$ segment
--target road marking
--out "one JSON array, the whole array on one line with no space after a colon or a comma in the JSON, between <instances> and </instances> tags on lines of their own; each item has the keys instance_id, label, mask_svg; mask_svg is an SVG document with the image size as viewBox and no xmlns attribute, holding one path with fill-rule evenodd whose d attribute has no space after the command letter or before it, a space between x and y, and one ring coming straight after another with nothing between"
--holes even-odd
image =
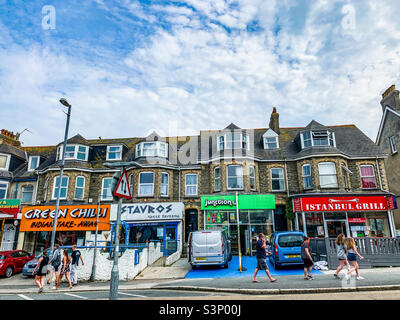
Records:
<instances>
[{"instance_id":1,"label":"road marking","mask_svg":"<svg viewBox=\"0 0 400 320\"><path fill-rule=\"evenodd\" d=\"M120 294L130 296L139 297L146 298L146 296L140 295L131 294L122 292L118 292L118 294Z\"/></svg>"},{"instance_id":2,"label":"road marking","mask_svg":"<svg viewBox=\"0 0 400 320\"><path fill-rule=\"evenodd\" d=\"M33 299L28 297L22 294L18 294L18 296L26 300L35 300Z\"/></svg>"},{"instance_id":3,"label":"road marking","mask_svg":"<svg viewBox=\"0 0 400 320\"><path fill-rule=\"evenodd\" d=\"M73 294L69 293L63 293L66 295L82 299L89 299L89 298Z\"/></svg>"}]
</instances>

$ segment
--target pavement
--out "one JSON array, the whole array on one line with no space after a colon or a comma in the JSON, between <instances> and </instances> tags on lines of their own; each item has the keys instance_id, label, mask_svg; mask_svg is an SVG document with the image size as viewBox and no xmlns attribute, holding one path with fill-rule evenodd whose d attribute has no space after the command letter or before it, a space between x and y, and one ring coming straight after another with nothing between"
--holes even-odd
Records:
<instances>
[{"instance_id":1,"label":"pavement","mask_svg":"<svg viewBox=\"0 0 400 320\"><path fill-rule=\"evenodd\" d=\"M250 259L243 264L248 269L241 273L237 269L238 265L234 259L230 262L232 266L229 272L219 267L207 268L203 270L192 270L186 259L182 258L171 266L165 267L156 264L147 268L133 280L127 281L119 281L119 290L161 289L174 290L187 290L207 292L221 292L252 295L269 294L333 293L337 292L398 290L400 290L400 268L383 268L361 269L360 273L365 279L357 281L353 275L348 281L344 278L339 280L333 277L334 270L322 271L313 270L314 280L304 280L302 268L298 269L292 268L285 270L274 270L270 267L271 274L276 278L278 282L270 283L265 273L259 272L257 278L259 283L253 283L251 279L254 269ZM19 273L9 278L0 278L0 294L7 294L14 293L18 294L31 293L36 293L38 289L32 278L26 278ZM110 290L110 281L81 281L70 290L67 283L62 283L57 291L61 292L98 291ZM44 291L54 291L51 286L45 285Z\"/></svg>"}]
</instances>

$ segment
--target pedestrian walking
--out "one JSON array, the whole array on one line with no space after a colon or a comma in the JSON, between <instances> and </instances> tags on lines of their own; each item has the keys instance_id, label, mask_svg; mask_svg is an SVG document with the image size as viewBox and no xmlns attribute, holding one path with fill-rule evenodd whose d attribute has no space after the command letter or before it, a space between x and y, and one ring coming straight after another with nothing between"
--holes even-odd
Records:
<instances>
[{"instance_id":1,"label":"pedestrian walking","mask_svg":"<svg viewBox=\"0 0 400 320\"><path fill-rule=\"evenodd\" d=\"M313 266L314 265L311 253L310 242L310 238L306 236L302 245L301 246L301 257L303 261L304 265L304 280L313 280L311 273ZM308 271L308 276L307 274Z\"/></svg>"},{"instance_id":2,"label":"pedestrian walking","mask_svg":"<svg viewBox=\"0 0 400 320\"><path fill-rule=\"evenodd\" d=\"M31 275L35 275L35 282L38 286L39 287L39 291L37 292L41 293L43 292L44 280L46 276L47 272L47 266L49 262L49 259L47 255L47 249L43 249L42 255L38 261L38 262Z\"/></svg>"},{"instance_id":3,"label":"pedestrian walking","mask_svg":"<svg viewBox=\"0 0 400 320\"><path fill-rule=\"evenodd\" d=\"M256 252L257 266L254 273L253 278L253 282L259 282L256 279L257 274L259 270L265 270L266 273L270 281L270 282L274 282L278 280L274 278L270 275L266 261L266 257L267 253L270 254L272 253L266 250L266 241L265 237L263 233L258 234L258 240L256 243Z\"/></svg>"},{"instance_id":4,"label":"pedestrian walking","mask_svg":"<svg viewBox=\"0 0 400 320\"><path fill-rule=\"evenodd\" d=\"M345 264L347 268L347 274L345 275L349 275L353 270L351 268L347 258L347 254L346 239L345 235L341 233L337 237L336 242L335 240L336 246L337 256L339 260L339 265L334 274L334 278L339 278L339 273L343 268Z\"/></svg>"},{"instance_id":5,"label":"pedestrian walking","mask_svg":"<svg viewBox=\"0 0 400 320\"><path fill-rule=\"evenodd\" d=\"M59 277L58 277L55 289L57 290L60 283L64 275L68 281L70 290L72 287L72 285L70 277L70 268L71 260L72 260L68 253L68 249L64 249L63 253L62 266Z\"/></svg>"},{"instance_id":6,"label":"pedestrian walking","mask_svg":"<svg viewBox=\"0 0 400 320\"><path fill-rule=\"evenodd\" d=\"M59 244L55 244L54 247L52 260L51 258L50 263L51 266L50 271L50 275L47 281L48 284L50 284L54 276L55 285L56 285L59 274L59 269L61 264L62 256L61 249L59 248Z\"/></svg>"},{"instance_id":7,"label":"pedestrian walking","mask_svg":"<svg viewBox=\"0 0 400 320\"><path fill-rule=\"evenodd\" d=\"M84 264L84 262L82 258L81 253L78 249L77 251L77 246L74 244L72 247L73 252L71 254L72 261L71 266L71 270L70 275L72 284L75 285L77 284L78 277L77 272L77 267L79 264L79 260L81 260L83 266Z\"/></svg>"},{"instance_id":8,"label":"pedestrian walking","mask_svg":"<svg viewBox=\"0 0 400 320\"><path fill-rule=\"evenodd\" d=\"M359 280L363 280L364 278L359 275L359 268L357 260L357 255L361 261L364 257L359 254L354 238L350 237L346 240L347 253L347 257L349 262L351 262L356 272L356 279Z\"/></svg>"}]
</instances>

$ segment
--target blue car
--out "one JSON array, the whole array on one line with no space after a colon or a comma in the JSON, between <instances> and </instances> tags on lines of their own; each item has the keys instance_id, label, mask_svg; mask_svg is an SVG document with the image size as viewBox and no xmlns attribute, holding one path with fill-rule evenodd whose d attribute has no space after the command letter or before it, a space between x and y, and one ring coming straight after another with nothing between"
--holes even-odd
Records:
<instances>
[{"instance_id":1,"label":"blue car","mask_svg":"<svg viewBox=\"0 0 400 320\"><path fill-rule=\"evenodd\" d=\"M271 235L270 240L271 249L272 255L269 256L269 260L273 265L276 270L283 266L296 265L303 265L303 262L301 258L301 246L304 240L305 235L303 232L291 231L285 232L275 232Z\"/></svg>"},{"instance_id":2,"label":"blue car","mask_svg":"<svg viewBox=\"0 0 400 320\"><path fill-rule=\"evenodd\" d=\"M27 277L33 277L32 273L38 262L38 261L42 256L42 254L35 256L35 258L27 262L24 266L22 270L22 274ZM48 249L47 248L47 252L48 256L50 254L50 250Z\"/></svg>"}]
</instances>

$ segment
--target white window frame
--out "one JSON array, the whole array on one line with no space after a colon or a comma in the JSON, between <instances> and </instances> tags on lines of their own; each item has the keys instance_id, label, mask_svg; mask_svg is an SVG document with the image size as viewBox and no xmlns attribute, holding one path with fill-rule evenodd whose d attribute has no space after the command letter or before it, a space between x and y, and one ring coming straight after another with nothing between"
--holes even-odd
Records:
<instances>
[{"instance_id":1,"label":"white window frame","mask_svg":"<svg viewBox=\"0 0 400 320\"><path fill-rule=\"evenodd\" d=\"M168 197L169 195L169 173L167 172L161 172L161 176L160 191L160 196L163 197ZM164 183L163 185L163 178L162 180L163 175L166 175L167 177L167 182L166 184ZM162 191L163 186L166 186L166 194L163 194Z\"/></svg>"},{"instance_id":2,"label":"white window frame","mask_svg":"<svg viewBox=\"0 0 400 320\"><path fill-rule=\"evenodd\" d=\"M274 168L270 168L271 186L271 191L276 192L285 191L286 189L285 182L284 169L280 167L272 167ZM283 183L283 188L281 189L274 189L273 186L273 181L277 181L275 180L284 182ZM277 170L277 169L281 171L282 173L282 178L273 178L272 173L273 170Z\"/></svg>"},{"instance_id":3,"label":"white window frame","mask_svg":"<svg viewBox=\"0 0 400 320\"><path fill-rule=\"evenodd\" d=\"M218 166L214 168L214 191L217 192L221 191L221 168ZM216 172L217 168L219 171L219 177L217 178L216 176ZM219 188L216 188L216 183L217 179L219 181Z\"/></svg>"},{"instance_id":4,"label":"white window frame","mask_svg":"<svg viewBox=\"0 0 400 320\"><path fill-rule=\"evenodd\" d=\"M240 132L233 131L233 132L222 134L217 136L217 150L220 151L227 149L233 150L242 149L249 150L250 148L249 138L249 134L244 132ZM238 140L228 139L229 135L232 139L233 134L240 134L240 138ZM234 148L233 146L235 141L236 143L240 142L240 147L238 148ZM223 148L221 150L221 143L223 144ZM243 147L243 143L246 143L245 147ZM223 138L223 143L221 140L222 136ZM242 139L245 137L245 140Z\"/></svg>"},{"instance_id":5,"label":"white window frame","mask_svg":"<svg viewBox=\"0 0 400 320\"><path fill-rule=\"evenodd\" d=\"M311 168L311 164L303 164L302 167L302 171L303 187L305 189L313 189L312 173ZM309 175L305 175L304 173L304 169L305 167L309 167L310 174ZM306 186L306 179L311 179L311 186Z\"/></svg>"},{"instance_id":6,"label":"white window frame","mask_svg":"<svg viewBox=\"0 0 400 320\"><path fill-rule=\"evenodd\" d=\"M239 165L228 165L227 168L226 173L227 179L226 184L227 182L227 190L243 190L244 186L243 175L243 166ZM229 167L240 167L241 169L241 187L237 188L230 188L229 185L229 178L233 178L234 177L238 178L240 176L229 176Z\"/></svg>"},{"instance_id":7,"label":"white window frame","mask_svg":"<svg viewBox=\"0 0 400 320\"><path fill-rule=\"evenodd\" d=\"M141 157L157 157L168 158L168 151L169 153L168 147L168 143L159 141L145 141L138 143L136 146L136 158ZM153 144L156 146L152 148L147 148L150 150L155 150L155 154L153 155L143 155L144 147L145 144ZM165 154L163 156L162 152L163 153Z\"/></svg>"},{"instance_id":8,"label":"white window frame","mask_svg":"<svg viewBox=\"0 0 400 320\"><path fill-rule=\"evenodd\" d=\"M378 185L375 174L375 170L374 165L370 164L359 165L361 184L361 188L364 190L378 189ZM375 182L375 187L369 188L364 188L363 186L362 179L364 178L374 178ZM372 175L370 176L363 176L362 173L361 168L364 167L372 167Z\"/></svg>"},{"instance_id":9,"label":"white window frame","mask_svg":"<svg viewBox=\"0 0 400 320\"><path fill-rule=\"evenodd\" d=\"M27 185L23 185L21 188L21 203L33 203L35 187L33 185L29 184ZM24 189L28 187L31 187L32 189L32 196L30 201L23 201Z\"/></svg>"},{"instance_id":10,"label":"white window frame","mask_svg":"<svg viewBox=\"0 0 400 320\"><path fill-rule=\"evenodd\" d=\"M338 186L337 172L335 163L331 162L319 162L318 165L319 181L320 187L321 189L338 188L339 184ZM321 180L321 176L333 176L334 174L336 181L336 185L334 186L327 186L327 187L322 185ZM328 174L321 175L320 165L323 164L321 165L331 164L333 167L335 172L336 173L327 175Z\"/></svg>"},{"instance_id":11,"label":"white window frame","mask_svg":"<svg viewBox=\"0 0 400 320\"><path fill-rule=\"evenodd\" d=\"M198 174L190 173L186 174L185 175L185 195L188 196L197 196L198 194ZM187 177L189 176L196 176L196 184L188 184L187 181ZM196 187L196 191L197 192L188 194L188 187L192 187L194 186Z\"/></svg>"},{"instance_id":12,"label":"white window frame","mask_svg":"<svg viewBox=\"0 0 400 320\"><path fill-rule=\"evenodd\" d=\"M101 196L101 200L104 201L108 201L113 200L113 197L111 187L113 177L103 177L102 180ZM111 180L110 187L110 192L111 196L107 198L103 197L104 193L104 183L106 179L110 179Z\"/></svg>"},{"instance_id":13,"label":"white window frame","mask_svg":"<svg viewBox=\"0 0 400 320\"><path fill-rule=\"evenodd\" d=\"M5 190L4 198L0 198L0 200L8 199L7 198L9 183L10 182L4 181L0 181L0 184L4 184L6 185ZM2 188L1 186L0 188L4 190L3 186Z\"/></svg>"},{"instance_id":14,"label":"white window frame","mask_svg":"<svg viewBox=\"0 0 400 320\"><path fill-rule=\"evenodd\" d=\"M0 156L5 156L6 158L6 164L4 168L2 167L0 167L0 170L8 171L9 170L10 160L11 159L11 155L2 153L0 153Z\"/></svg>"},{"instance_id":15,"label":"white window frame","mask_svg":"<svg viewBox=\"0 0 400 320\"><path fill-rule=\"evenodd\" d=\"M279 141L278 137L264 137L264 149L268 150L272 150L279 149ZM268 146L272 144L276 144L276 147L270 147ZM274 139L274 142L266 141L269 139Z\"/></svg>"},{"instance_id":16,"label":"white window frame","mask_svg":"<svg viewBox=\"0 0 400 320\"><path fill-rule=\"evenodd\" d=\"M255 167L253 166L249 166L249 176L250 190L255 190L257 189L256 184L256 180ZM254 181L254 188L252 188L252 178Z\"/></svg>"},{"instance_id":17,"label":"white window frame","mask_svg":"<svg viewBox=\"0 0 400 320\"><path fill-rule=\"evenodd\" d=\"M123 148L122 145L108 145L107 148L106 160L109 161L115 161L122 160L122 152ZM118 153L120 154L119 158L116 158L110 159L109 154L110 156L110 148L115 148L118 147L119 149L119 151L111 151L111 153Z\"/></svg>"},{"instance_id":18,"label":"white window frame","mask_svg":"<svg viewBox=\"0 0 400 320\"><path fill-rule=\"evenodd\" d=\"M398 152L396 143L395 138L396 138L395 136L391 136L390 138L389 136L389 143L391 148L391 152L392 154L396 154Z\"/></svg>"},{"instance_id":19,"label":"white window frame","mask_svg":"<svg viewBox=\"0 0 400 320\"><path fill-rule=\"evenodd\" d=\"M29 158L28 165L28 169L27 171L31 172L35 170L40 164L40 156L30 156ZM37 160L37 166L35 168L31 168L32 161L35 157Z\"/></svg>"},{"instance_id":20,"label":"white window frame","mask_svg":"<svg viewBox=\"0 0 400 320\"><path fill-rule=\"evenodd\" d=\"M63 175L61 180L60 178L60 199L62 200L66 200L68 196L68 190L69 180L69 176ZM53 183L52 200L56 200L57 199L57 195L55 194L56 186L56 179L60 177L60 175L54 176ZM67 179L67 185L66 187L62 187L62 179L66 179L65 178ZM65 198L61 196L61 191L64 188L66 188Z\"/></svg>"},{"instance_id":21,"label":"white window frame","mask_svg":"<svg viewBox=\"0 0 400 320\"><path fill-rule=\"evenodd\" d=\"M320 147L336 147L336 142L335 133L332 131L326 130L327 136L327 140L328 144L326 145L316 145L314 142L314 134L316 134L319 132L326 131L324 130L314 130L316 131L308 130L310 131L305 131L300 133L301 147L302 149L315 146ZM310 139L305 140L304 137L305 132L310 134ZM309 146L305 146L305 141L307 141L309 140L311 141L311 145ZM332 141L332 145L331 143Z\"/></svg>"},{"instance_id":22,"label":"white window frame","mask_svg":"<svg viewBox=\"0 0 400 320\"><path fill-rule=\"evenodd\" d=\"M131 174L129 176L129 185L132 198L133 196L133 180L134 176L135 175Z\"/></svg>"},{"instance_id":23,"label":"white window frame","mask_svg":"<svg viewBox=\"0 0 400 320\"><path fill-rule=\"evenodd\" d=\"M138 190L138 196L145 197L153 197L154 195L154 182L155 176L154 172L148 171L144 171L139 173ZM141 183L141 175L145 173L151 173L153 177L152 181L154 181L151 183ZM141 191L141 186L143 185L150 185L152 186L152 190L151 194L142 194Z\"/></svg>"},{"instance_id":24,"label":"white window frame","mask_svg":"<svg viewBox=\"0 0 400 320\"><path fill-rule=\"evenodd\" d=\"M74 196L74 200L84 200L85 194L85 188L86 180L84 176L80 175L81 176L77 176L75 182ZM76 191L78 187L77 185L78 179L79 178L83 178L83 187L79 187L79 189L82 189L82 198L77 198L76 195Z\"/></svg>"},{"instance_id":25,"label":"white window frame","mask_svg":"<svg viewBox=\"0 0 400 320\"><path fill-rule=\"evenodd\" d=\"M66 147L74 147L73 156L67 156L67 152L66 150L65 156L65 160L73 160L84 161L88 161L89 147L84 145L78 144L67 144ZM63 146L64 145L62 145L57 148L57 160L62 160ZM78 153L84 153L81 151L79 151L79 147L81 147L85 148L85 159L78 159ZM72 151L67 151L70 153L72 153Z\"/></svg>"}]
</instances>

